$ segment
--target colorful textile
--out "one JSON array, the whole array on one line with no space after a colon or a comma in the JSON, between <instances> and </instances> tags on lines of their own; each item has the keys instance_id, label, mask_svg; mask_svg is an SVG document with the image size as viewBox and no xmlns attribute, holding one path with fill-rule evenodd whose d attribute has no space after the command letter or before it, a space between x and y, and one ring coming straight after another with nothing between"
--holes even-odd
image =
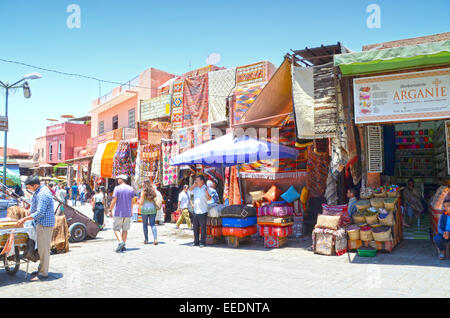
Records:
<instances>
[{"instance_id":1,"label":"colorful textile","mask_svg":"<svg viewBox=\"0 0 450 318\"><path fill-rule=\"evenodd\" d=\"M282 247L286 245L288 241L286 237L268 236L264 236L264 247L269 248L278 248Z\"/></svg>"},{"instance_id":2,"label":"colorful textile","mask_svg":"<svg viewBox=\"0 0 450 318\"><path fill-rule=\"evenodd\" d=\"M222 217L222 226L225 227L239 228L243 228L251 226L256 225L257 221L256 217L236 218L232 218Z\"/></svg>"},{"instance_id":3,"label":"colorful textile","mask_svg":"<svg viewBox=\"0 0 450 318\"><path fill-rule=\"evenodd\" d=\"M299 199L300 197L300 195L296 190L294 186L291 186L288 190L281 195L281 198L285 200L286 202L291 203Z\"/></svg>"},{"instance_id":4,"label":"colorful textile","mask_svg":"<svg viewBox=\"0 0 450 318\"><path fill-rule=\"evenodd\" d=\"M101 177L106 178L111 178L112 176L114 158L119 142L108 142L108 143L105 148L101 161Z\"/></svg>"},{"instance_id":5,"label":"colorful textile","mask_svg":"<svg viewBox=\"0 0 450 318\"><path fill-rule=\"evenodd\" d=\"M134 163L132 160L130 145L130 141L120 141L117 148L116 152L114 156L112 173L111 177L115 178L121 175L131 176L135 174L134 167Z\"/></svg>"},{"instance_id":6,"label":"colorful textile","mask_svg":"<svg viewBox=\"0 0 450 318\"><path fill-rule=\"evenodd\" d=\"M214 65L207 65L207 66L196 69L183 74L182 76L186 78L194 77L198 76L222 69L223 68L218 67Z\"/></svg>"},{"instance_id":7,"label":"colorful textile","mask_svg":"<svg viewBox=\"0 0 450 318\"><path fill-rule=\"evenodd\" d=\"M179 151L178 141L170 139L163 139L161 142L161 146L162 166L163 164L162 173L162 186L178 185L178 172L179 168L176 166L170 166L169 163L170 158L177 155Z\"/></svg>"},{"instance_id":8,"label":"colorful textile","mask_svg":"<svg viewBox=\"0 0 450 318\"><path fill-rule=\"evenodd\" d=\"M220 217L209 217L208 215L207 222L207 226L222 226L222 218Z\"/></svg>"},{"instance_id":9,"label":"colorful textile","mask_svg":"<svg viewBox=\"0 0 450 318\"><path fill-rule=\"evenodd\" d=\"M352 220L347 211L348 207L347 205L332 205L322 204L322 214L325 215L338 216L342 217L340 218L339 227L344 227L352 223Z\"/></svg>"},{"instance_id":10,"label":"colorful textile","mask_svg":"<svg viewBox=\"0 0 450 318\"><path fill-rule=\"evenodd\" d=\"M183 106L183 127L188 127L201 124L208 122L208 74L205 74L190 78L186 78L184 83Z\"/></svg>"},{"instance_id":11,"label":"colorful textile","mask_svg":"<svg viewBox=\"0 0 450 318\"><path fill-rule=\"evenodd\" d=\"M236 85L242 86L243 85L255 84L256 83L267 82L269 79L269 62L265 61L256 63L239 67L236 68Z\"/></svg>"},{"instance_id":12,"label":"colorful textile","mask_svg":"<svg viewBox=\"0 0 450 318\"><path fill-rule=\"evenodd\" d=\"M213 226L207 225L207 235L212 235L210 236L218 237L222 236L222 226Z\"/></svg>"},{"instance_id":13,"label":"colorful textile","mask_svg":"<svg viewBox=\"0 0 450 318\"><path fill-rule=\"evenodd\" d=\"M233 106L232 106L234 122L238 123L239 121L255 100L258 95L260 94L266 83L265 83L250 84L252 85L237 86L233 93Z\"/></svg>"},{"instance_id":14,"label":"colorful textile","mask_svg":"<svg viewBox=\"0 0 450 318\"><path fill-rule=\"evenodd\" d=\"M229 174L229 179L228 184L224 192L224 199L228 199L230 205L237 205L242 203L241 198L238 179L237 174L237 170L236 166L235 166L228 168Z\"/></svg>"},{"instance_id":15,"label":"colorful textile","mask_svg":"<svg viewBox=\"0 0 450 318\"><path fill-rule=\"evenodd\" d=\"M326 255L331 255L335 254L339 256L347 252L347 235L345 229L342 228L337 230L324 229L320 228L315 228L312 235L314 251L316 253Z\"/></svg>"},{"instance_id":16,"label":"colorful textile","mask_svg":"<svg viewBox=\"0 0 450 318\"><path fill-rule=\"evenodd\" d=\"M222 227L222 232L224 236L235 236L241 238L249 236L257 233L257 229L256 225L247 227L242 228L226 227Z\"/></svg>"},{"instance_id":17,"label":"colorful textile","mask_svg":"<svg viewBox=\"0 0 450 318\"><path fill-rule=\"evenodd\" d=\"M281 227L272 226L260 225L259 230L259 235L262 236L271 236L282 237L286 237L292 234L293 232L293 228L291 224L291 226Z\"/></svg>"},{"instance_id":18,"label":"colorful textile","mask_svg":"<svg viewBox=\"0 0 450 318\"><path fill-rule=\"evenodd\" d=\"M309 192L309 197L320 197L324 195L326 189L328 173L329 163L329 158L328 153L318 153L314 151L313 147L308 147L308 159L307 168L308 174L307 181L307 185Z\"/></svg>"},{"instance_id":19,"label":"colorful textile","mask_svg":"<svg viewBox=\"0 0 450 318\"><path fill-rule=\"evenodd\" d=\"M145 121L170 116L171 102L170 95L162 95L150 99L141 101L140 113L140 117L141 121Z\"/></svg>"},{"instance_id":20,"label":"colorful textile","mask_svg":"<svg viewBox=\"0 0 450 318\"><path fill-rule=\"evenodd\" d=\"M98 144L95 154L92 161L91 171L91 175L94 176L100 177L101 175L101 163L104 152L107 145L107 143L100 143L102 144Z\"/></svg>"},{"instance_id":21,"label":"colorful textile","mask_svg":"<svg viewBox=\"0 0 450 318\"><path fill-rule=\"evenodd\" d=\"M208 109L209 115L208 117L210 122L225 120L227 119L226 113L227 105L227 98L232 92L236 84L236 68L221 70L209 73L208 76L209 83L208 86L208 101L209 105Z\"/></svg>"},{"instance_id":22,"label":"colorful textile","mask_svg":"<svg viewBox=\"0 0 450 318\"><path fill-rule=\"evenodd\" d=\"M272 216L263 216L257 218L257 224L264 225L275 226L282 227L292 225L295 219L291 216L278 217Z\"/></svg>"},{"instance_id":23,"label":"colorful textile","mask_svg":"<svg viewBox=\"0 0 450 318\"><path fill-rule=\"evenodd\" d=\"M160 168L161 160L160 162L161 150L161 145L159 144L154 145L149 143L148 145L144 145L140 147L140 161L141 167L140 165L142 181L147 180L151 182L156 184L161 182L160 177Z\"/></svg>"},{"instance_id":24,"label":"colorful textile","mask_svg":"<svg viewBox=\"0 0 450 318\"><path fill-rule=\"evenodd\" d=\"M172 109L172 114L171 119L172 125L172 129L178 129L183 127L183 108L184 110L183 103L184 79L179 79L173 83Z\"/></svg>"},{"instance_id":25,"label":"colorful textile","mask_svg":"<svg viewBox=\"0 0 450 318\"><path fill-rule=\"evenodd\" d=\"M279 217L284 216L293 216L293 207L289 205L264 205L262 206L257 208L257 215L258 217L267 216L275 216Z\"/></svg>"}]
</instances>

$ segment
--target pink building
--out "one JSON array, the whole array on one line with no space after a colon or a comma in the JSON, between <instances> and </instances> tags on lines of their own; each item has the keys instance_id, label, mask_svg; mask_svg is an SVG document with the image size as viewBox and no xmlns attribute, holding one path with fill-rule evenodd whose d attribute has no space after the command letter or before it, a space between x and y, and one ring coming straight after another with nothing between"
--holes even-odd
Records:
<instances>
[{"instance_id":1,"label":"pink building","mask_svg":"<svg viewBox=\"0 0 450 318\"><path fill-rule=\"evenodd\" d=\"M46 136L43 136L36 138L34 149L33 160L35 161L35 165L37 166L41 165L46 164Z\"/></svg>"},{"instance_id":2,"label":"pink building","mask_svg":"<svg viewBox=\"0 0 450 318\"><path fill-rule=\"evenodd\" d=\"M46 128L46 162L49 164L57 164L74 158L74 148L79 147L86 147L87 141L91 133L91 124L81 124L66 122L65 123L55 124Z\"/></svg>"},{"instance_id":3,"label":"pink building","mask_svg":"<svg viewBox=\"0 0 450 318\"><path fill-rule=\"evenodd\" d=\"M139 110L140 100L145 100L157 96L157 89L160 86L175 76L175 75L153 68L149 68L125 84L117 87L107 94L100 98L96 99L92 102L92 108L90 112L91 116L91 138L94 138L105 133L121 128L136 128L136 122L140 120L139 116L140 112Z\"/></svg>"}]
</instances>

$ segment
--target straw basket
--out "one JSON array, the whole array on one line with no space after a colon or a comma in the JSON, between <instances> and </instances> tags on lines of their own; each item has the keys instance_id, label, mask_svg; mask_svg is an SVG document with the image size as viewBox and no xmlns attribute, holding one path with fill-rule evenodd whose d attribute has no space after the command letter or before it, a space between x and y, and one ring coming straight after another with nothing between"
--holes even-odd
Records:
<instances>
[{"instance_id":1,"label":"straw basket","mask_svg":"<svg viewBox=\"0 0 450 318\"><path fill-rule=\"evenodd\" d=\"M359 240L360 238L360 230L351 230L347 232L348 235L350 240Z\"/></svg>"},{"instance_id":2,"label":"straw basket","mask_svg":"<svg viewBox=\"0 0 450 318\"><path fill-rule=\"evenodd\" d=\"M387 217L383 218L379 218L380 225L381 224L385 226L393 226L394 224L394 219L393 212L390 212Z\"/></svg>"},{"instance_id":3,"label":"straw basket","mask_svg":"<svg viewBox=\"0 0 450 318\"><path fill-rule=\"evenodd\" d=\"M377 232L372 231L373 240L382 242L389 241L392 239L391 236L391 228L389 227L383 227L383 231Z\"/></svg>"},{"instance_id":4,"label":"straw basket","mask_svg":"<svg viewBox=\"0 0 450 318\"><path fill-rule=\"evenodd\" d=\"M368 209L370 206L370 201L368 200L360 200L356 202L355 205L358 211L360 211Z\"/></svg>"},{"instance_id":5,"label":"straw basket","mask_svg":"<svg viewBox=\"0 0 450 318\"><path fill-rule=\"evenodd\" d=\"M353 215L352 217L353 221L355 224L366 223L365 218L366 217L362 216Z\"/></svg>"},{"instance_id":6,"label":"straw basket","mask_svg":"<svg viewBox=\"0 0 450 318\"><path fill-rule=\"evenodd\" d=\"M373 197L378 198L385 198L386 196L386 192L382 191L384 192L378 193L373 193Z\"/></svg>"},{"instance_id":7,"label":"straw basket","mask_svg":"<svg viewBox=\"0 0 450 318\"><path fill-rule=\"evenodd\" d=\"M372 230L364 231L361 230L360 233L360 240L365 241L372 241L373 239Z\"/></svg>"},{"instance_id":8,"label":"straw basket","mask_svg":"<svg viewBox=\"0 0 450 318\"><path fill-rule=\"evenodd\" d=\"M387 192L387 196L391 198L396 198L400 197L400 193L397 191L393 191L391 192Z\"/></svg>"},{"instance_id":9,"label":"straw basket","mask_svg":"<svg viewBox=\"0 0 450 318\"><path fill-rule=\"evenodd\" d=\"M378 223L378 214L370 216L365 216L365 219L366 223L370 225Z\"/></svg>"},{"instance_id":10,"label":"straw basket","mask_svg":"<svg viewBox=\"0 0 450 318\"><path fill-rule=\"evenodd\" d=\"M380 209L380 208L384 208L385 205L384 200L383 198L372 198L370 201L372 206L375 208Z\"/></svg>"}]
</instances>

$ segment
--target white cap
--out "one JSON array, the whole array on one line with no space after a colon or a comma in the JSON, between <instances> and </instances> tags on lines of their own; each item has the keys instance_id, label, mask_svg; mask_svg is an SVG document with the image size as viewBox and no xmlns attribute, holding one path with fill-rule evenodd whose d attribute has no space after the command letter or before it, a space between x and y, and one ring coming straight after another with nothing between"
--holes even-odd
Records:
<instances>
[{"instance_id":1,"label":"white cap","mask_svg":"<svg viewBox=\"0 0 450 318\"><path fill-rule=\"evenodd\" d=\"M213 186L213 182L210 180L208 180L206 184L207 184L207 187L212 187Z\"/></svg>"},{"instance_id":2,"label":"white cap","mask_svg":"<svg viewBox=\"0 0 450 318\"><path fill-rule=\"evenodd\" d=\"M127 181L128 177L129 176L124 175L120 175L115 178L117 179L121 179L125 181Z\"/></svg>"}]
</instances>

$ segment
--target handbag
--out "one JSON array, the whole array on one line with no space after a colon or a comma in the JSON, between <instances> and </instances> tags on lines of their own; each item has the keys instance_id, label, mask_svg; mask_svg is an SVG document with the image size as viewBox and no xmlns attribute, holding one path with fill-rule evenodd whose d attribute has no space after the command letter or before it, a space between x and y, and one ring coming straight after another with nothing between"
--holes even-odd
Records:
<instances>
[{"instance_id":1,"label":"handbag","mask_svg":"<svg viewBox=\"0 0 450 318\"><path fill-rule=\"evenodd\" d=\"M156 210L160 210L162 205L162 198L157 196L154 200L155 205L156 209Z\"/></svg>"},{"instance_id":2,"label":"handbag","mask_svg":"<svg viewBox=\"0 0 450 318\"><path fill-rule=\"evenodd\" d=\"M36 262L40 260L38 250L35 249L35 241L31 239L28 239L27 244L25 250L23 254L23 257L33 262Z\"/></svg>"}]
</instances>

